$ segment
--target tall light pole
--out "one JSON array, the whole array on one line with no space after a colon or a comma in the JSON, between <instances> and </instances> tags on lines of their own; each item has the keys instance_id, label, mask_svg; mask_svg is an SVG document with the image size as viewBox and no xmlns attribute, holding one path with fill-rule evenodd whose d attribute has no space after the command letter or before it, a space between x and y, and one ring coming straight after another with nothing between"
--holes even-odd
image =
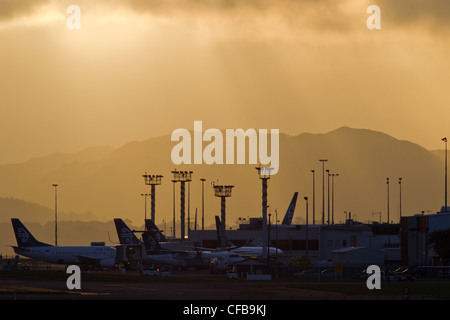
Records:
<instances>
[{"instance_id":1,"label":"tall light pole","mask_svg":"<svg viewBox=\"0 0 450 320\"><path fill-rule=\"evenodd\" d=\"M447 138L445 137L441 140L445 142L445 212L449 211L447 209Z\"/></svg>"},{"instance_id":2,"label":"tall light pole","mask_svg":"<svg viewBox=\"0 0 450 320\"><path fill-rule=\"evenodd\" d=\"M399 222L401 221L402 213L402 188L401 181L402 183L402 178L400 177L398 181L399 185L400 196L399 199Z\"/></svg>"},{"instance_id":3,"label":"tall light pole","mask_svg":"<svg viewBox=\"0 0 450 320\"><path fill-rule=\"evenodd\" d=\"M306 251L306 258L308 258L309 249L308 244L308 197L304 197L304 199L306 202L306 233L306 241L305 245Z\"/></svg>"},{"instance_id":4,"label":"tall light pole","mask_svg":"<svg viewBox=\"0 0 450 320\"><path fill-rule=\"evenodd\" d=\"M271 210L268 214L268 230L267 237L268 247L270 247L271 239L270 240L271 228ZM267 260L269 263L270 255L270 250L267 250Z\"/></svg>"},{"instance_id":5,"label":"tall light pole","mask_svg":"<svg viewBox=\"0 0 450 320\"><path fill-rule=\"evenodd\" d=\"M389 203L389 178L386 178L387 188L387 221L388 219L387 223L389 224L390 223L389 220L390 222L389 213L389 206L390 208Z\"/></svg>"},{"instance_id":6,"label":"tall light pole","mask_svg":"<svg viewBox=\"0 0 450 320\"><path fill-rule=\"evenodd\" d=\"M277 209L275 209L276 221L276 227L275 231L276 241L276 272L276 276L278 279L278 216Z\"/></svg>"},{"instance_id":7,"label":"tall light pole","mask_svg":"<svg viewBox=\"0 0 450 320\"><path fill-rule=\"evenodd\" d=\"M329 226L330 222L330 179L331 173L330 175L330 170L326 170L327 174L328 183L327 184L327 195L328 193L327 210L328 216L327 223Z\"/></svg>"},{"instance_id":8,"label":"tall light pole","mask_svg":"<svg viewBox=\"0 0 450 320\"><path fill-rule=\"evenodd\" d=\"M152 221L156 224L155 217L155 211L156 203L155 205L156 189L156 185L160 185L161 183L161 178L164 176L160 175L148 175L147 172L144 176L143 174L144 180L146 185L150 185L151 187L151 217Z\"/></svg>"},{"instance_id":9,"label":"tall light pole","mask_svg":"<svg viewBox=\"0 0 450 320\"><path fill-rule=\"evenodd\" d=\"M180 206L181 216L181 239L184 240L185 236L185 183L191 181L191 178L193 171L172 171L173 175L174 175L174 179L176 182L180 182L181 188L180 194L181 202Z\"/></svg>"},{"instance_id":10,"label":"tall light pole","mask_svg":"<svg viewBox=\"0 0 450 320\"><path fill-rule=\"evenodd\" d=\"M338 174L334 174L330 175L332 176L332 224L334 224L334 178L340 175Z\"/></svg>"},{"instance_id":11,"label":"tall light pole","mask_svg":"<svg viewBox=\"0 0 450 320\"><path fill-rule=\"evenodd\" d=\"M146 202L147 197L151 195L152 194L142 194L140 195L144 197L144 220L148 219L147 218L147 200Z\"/></svg>"},{"instance_id":12,"label":"tall light pole","mask_svg":"<svg viewBox=\"0 0 450 320\"><path fill-rule=\"evenodd\" d=\"M258 171L259 177L262 181L262 237L262 257L266 257L268 252L267 225L267 195L268 181L270 178L270 173L273 168L261 167L255 167Z\"/></svg>"},{"instance_id":13,"label":"tall light pole","mask_svg":"<svg viewBox=\"0 0 450 320\"><path fill-rule=\"evenodd\" d=\"M220 229L221 235L221 246L222 250L225 250L226 244L226 238L225 234L226 226L226 199L227 197L231 197L231 193L232 189L235 186L229 185L214 185L213 183L214 192L216 197L220 197L221 199L221 231Z\"/></svg>"},{"instance_id":14,"label":"tall light pole","mask_svg":"<svg viewBox=\"0 0 450 320\"><path fill-rule=\"evenodd\" d=\"M188 232L188 236L189 238L190 228L190 184L191 180L189 180L188 182L187 180L188 186L188 228L187 226Z\"/></svg>"},{"instance_id":15,"label":"tall light pole","mask_svg":"<svg viewBox=\"0 0 450 320\"><path fill-rule=\"evenodd\" d=\"M325 195L324 191L325 187L324 172L325 172L324 165L325 167L325 162L329 160L325 159L321 159L319 160L320 162L321 160L323 169L322 172L323 179L322 188L323 186L322 191L322 224L325 224Z\"/></svg>"},{"instance_id":16,"label":"tall light pole","mask_svg":"<svg viewBox=\"0 0 450 320\"><path fill-rule=\"evenodd\" d=\"M52 184L52 185L55 189L54 188L55 192L55 246L59 245L58 244L57 239L57 190L58 184Z\"/></svg>"},{"instance_id":17,"label":"tall light pole","mask_svg":"<svg viewBox=\"0 0 450 320\"><path fill-rule=\"evenodd\" d=\"M313 191L312 189L313 193L313 225L315 225L315 170L311 170L311 171L313 175L313 182L312 187L313 185Z\"/></svg>"},{"instance_id":18,"label":"tall light pole","mask_svg":"<svg viewBox=\"0 0 450 320\"><path fill-rule=\"evenodd\" d=\"M197 209L196 207L195 214L194 229L194 231L197 231Z\"/></svg>"},{"instance_id":19,"label":"tall light pole","mask_svg":"<svg viewBox=\"0 0 450 320\"><path fill-rule=\"evenodd\" d=\"M176 222L175 205L175 185L177 181L176 180L172 180L173 186L173 221L172 234L173 238L176 238Z\"/></svg>"},{"instance_id":20,"label":"tall light pole","mask_svg":"<svg viewBox=\"0 0 450 320\"><path fill-rule=\"evenodd\" d=\"M202 232L204 229L204 182L207 180L204 178L199 179L202 181Z\"/></svg>"}]
</instances>

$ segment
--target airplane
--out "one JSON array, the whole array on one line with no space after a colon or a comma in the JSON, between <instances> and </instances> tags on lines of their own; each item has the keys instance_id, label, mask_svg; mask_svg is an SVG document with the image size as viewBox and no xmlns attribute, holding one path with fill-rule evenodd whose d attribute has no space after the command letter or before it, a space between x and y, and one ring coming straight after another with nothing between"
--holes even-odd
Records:
<instances>
[{"instance_id":1,"label":"airplane","mask_svg":"<svg viewBox=\"0 0 450 320\"><path fill-rule=\"evenodd\" d=\"M167 240L165 236L159 229L151 219L145 219L145 227L147 231L154 231L157 238L159 242L167 242Z\"/></svg>"},{"instance_id":2,"label":"airplane","mask_svg":"<svg viewBox=\"0 0 450 320\"><path fill-rule=\"evenodd\" d=\"M242 256L261 256L264 251L262 246L236 246L230 242L226 239L226 235L222 235L221 228L221 222L219 217L215 216L218 241L219 245L221 243L222 237L225 237L225 241L226 245L225 251L234 253L238 254ZM268 254L271 256L278 254L283 254L283 250L273 247L269 246L268 250ZM221 247L216 250L223 250Z\"/></svg>"},{"instance_id":3,"label":"airplane","mask_svg":"<svg viewBox=\"0 0 450 320\"><path fill-rule=\"evenodd\" d=\"M122 245L140 245L141 249L141 259L144 264L158 264L186 268L192 267L197 268L204 268L209 266L212 259L216 258L220 263L217 268L223 268L245 259L233 253L225 252L217 252L205 251L199 248L196 250L177 250L165 249L161 247L160 238L161 233L151 220L146 221L146 231L143 232L142 237L143 241L139 240L121 218L114 219L119 238Z\"/></svg>"},{"instance_id":4,"label":"airplane","mask_svg":"<svg viewBox=\"0 0 450 320\"><path fill-rule=\"evenodd\" d=\"M287 225L291 225L291 224L293 217L297 200L298 194L298 192L295 192L292 199L290 204L287 210L284 218L281 224L283 226Z\"/></svg>"},{"instance_id":5,"label":"airplane","mask_svg":"<svg viewBox=\"0 0 450 320\"><path fill-rule=\"evenodd\" d=\"M174 266L202 268L209 267L213 271L219 271L224 270L236 263L246 259L233 252L219 251L211 251L198 248L195 250L165 250L167 251L162 250L154 231L145 231L142 236L147 255L152 260L159 260L157 263L165 262ZM171 257L167 257L168 254Z\"/></svg>"},{"instance_id":6,"label":"airplane","mask_svg":"<svg viewBox=\"0 0 450 320\"><path fill-rule=\"evenodd\" d=\"M222 237L225 237L225 246L227 251L249 256L262 255L263 251L262 246L236 246L232 243L226 239L226 235L222 234L221 223L219 216L215 216L218 243L221 244ZM292 226L291 224L293 217L298 196L298 192L295 192L293 196L289 206L287 210L281 225L278 226L285 227ZM283 250L269 246L268 250L269 250L268 254L272 256L278 254L283 254Z\"/></svg>"},{"instance_id":7,"label":"airplane","mask_svg":"<svg viewBox=\"0 0 450 320\"><path fill-rule=\"evenodd\" d=\"M183 257L174 257L173 253L159 248L158 253L150 246L155 246L154 241L159 242L157 239L145 246L145 242L141 241L126 224L121 218L115 218L114 220L119 239L120 244L132 248L134 253L135 250L139 250L138 255L133 259L140 259L145 264L159 264L176 266L187 267L194 266L193 260L197 257L197 252L192 252L184 254ZM145 238L147 231L143 231L143 238ZM148 228L147 224L146 228Z\"/></svg>"},{"instance_id":8,"label":"airplane","mask_svg":"<svg viewBox=\"0 0 450 320\"><path fill-rule=\"evenodd\" d=\"M114 267L116 263L116 248L107 246L55 246L38 241L17 217L11 219L17 243L17 246L12 246L16 254L54 264L75 265L92 267Z\"/></svg>"}]
</instances>

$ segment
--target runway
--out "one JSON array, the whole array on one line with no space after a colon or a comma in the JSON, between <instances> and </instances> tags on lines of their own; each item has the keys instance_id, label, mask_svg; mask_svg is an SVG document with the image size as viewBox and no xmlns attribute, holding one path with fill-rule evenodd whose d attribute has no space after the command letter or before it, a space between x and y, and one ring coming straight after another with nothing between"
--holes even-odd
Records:
<instances>
[{"instance_id":1,"label":"runway","mask_svg":"<svg viewBox=\"0 0 450 320\"><path fill-rule=\"evenodd\" d=\"M219 301L270 301L321 300L401 300L405 298L401 290L403 286L399 286L395 294L379 292L379 294L367 289L364 282L349 282L333 281L321 283L315 282L300 281L293 279L275 279L268 281L253 281L241 279L226 279L225 275L211 275L207 271L197 272L183 272L175 273L169 278L142 276L136 273L123 275L118 272L112 273L81 274L81 289L68 290L66 283L68 275L61 271L52 271L42 274L26 271L21 273L15 273L13 278L9 272L0 272L0 300L142 300ZM410 298L424 300L449 299L448 295L442 296L426 295L417 295Z\"/></svg>"},{"instance_id":2,"label":"runway","mask_svg":"<svg viewBox=\"0 0 450 320\"><path fill-rule=\"evenodd\" d=\"M54 281L32 280L2 280L0 286L0 299L84 299L153 300L271 300L323 299L344 297L344 294L303 289L283 283L265 282L246 282L230 280L229 282L220 281L190 282L83 282L80 290L68 290L65 283Z\"/></svg>"}]
</instances>

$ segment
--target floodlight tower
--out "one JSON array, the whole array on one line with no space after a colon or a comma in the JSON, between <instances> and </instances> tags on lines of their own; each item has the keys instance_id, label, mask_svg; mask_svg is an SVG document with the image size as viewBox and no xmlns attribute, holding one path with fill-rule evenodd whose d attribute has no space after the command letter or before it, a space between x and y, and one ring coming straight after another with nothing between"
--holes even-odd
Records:
<instances>
[{"instance_id":1,"label":"floodlight tower","mask_svg":"<svg viewBox=\"0 0 450 320\"><path fill-rule=\"evenodd\" d=\"M331 174L332 178L332 224L334 224L334 178L339 176L339 174L335 173L337 174Z\"/></svg>"},{"instance_id":2,"label":"floodlight tower","mask_svg":"<svg viewBox=\"0 0 450 320\"><path fill-rule=\"evenodd\" d=\"M143 176L145 180L145 184L151 186L151 218L154 224L155 222L156 224L155 217L155 209L156 203L155 205L156 189L156 185L160 185L161 183L161 178L164 176L160 175L148 175L147 173Z\"/></svg>"},{"instance_id":3,"label":"floodlight tower","mask_svg":"<svg viewBox=\"0 0 450 320\"><path fill-rule=\"evenodd\" d=\"M226 222L226 199L227 197L231 197L231 193L232 189L235 186L229 185L214 185L213 183L214 192L216 197L220 197L221 199L221 231L220 229L221 235L221 246L222 250L225 250L226 243L225 242L226 236L225 238Z\"/></svg>"},{"instance_id":4,"label":"floodlight tower","mask_svg":"<svg viewBox=\"0 0 450 320\"><path fill-rule=\"evenodd\" d=\"M55 246L58 246L57 235L57 190L58 184L52 184L52 185L55 189Z\"/></svg>"},{"instance_id":5,"label":"floodlight tower","mask_svg":"<svg viewBox=\"0 0 450 320\"><path fill-rule=\"evenodd\" d=\"M184 240L185 236L185 183L191 181L192 179L192 175L193 171L170 171L173 173L174 177L173 182L180 182L181 188L180 194L181 202L180 206L181 232L181 239Z\"/></svg>"},{"instance_id":6,"label":"floodlight tower","mask_svg":"<svg viewBox=\"0 0 450 320\"><path fill-rule=\"evenodd\" d=\"M444 206L445 204L445 211L442 212L448 212L447 207L447 138L445 137L441 139L441 140L445 142L445 201Z\"/></svg>"},{"instance_id":7,"label":"floodlight tower","mask_svg":"<svg viewBox=\"0 0 450 320\"><path fill-rule=\"evenodd\" d=\"M267 257L268 248L267 231L267 197L268 181L270 178L272 168L264 167L255 167L258 171L259 177L262 181L262 220L263 218L262 225L262 256Z\"/></svg>"},{"instance_id":8,"label":"floodlight tower","mask_svg":"<svg viewBox=\"0 0 450 320\"><path fill-rule=\"evenodd\" d=\"M319 161L323 162L322 163L322 224L325 224L325 218L324 220L325 214L325 203L324 205L325 200L324 189L325 184L324 180L325 162L329 161L327 160L329 159L320 159Z\"/></svg>"},{"instance_id":9,"label":"floodlight tower","mask_svg":"<svg viewBox=\"0 0 450 320\"><path fill-rule=\"evenodd\" d=\"M202 232L204 229L204 182L207 180L204 178L199 179L202 181Z\"/></svg>"}]
</instances>

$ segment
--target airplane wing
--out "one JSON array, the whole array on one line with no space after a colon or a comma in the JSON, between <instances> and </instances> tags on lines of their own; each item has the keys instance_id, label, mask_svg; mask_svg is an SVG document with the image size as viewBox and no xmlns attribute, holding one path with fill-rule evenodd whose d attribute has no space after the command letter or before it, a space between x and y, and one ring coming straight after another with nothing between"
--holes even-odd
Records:
<instances>
[{"instance_id":1,"label":"airplane wing","mask_svg":"<svg viewBox=\"0 0 450 320\"><path fill-rule=\"evenodd\" d=\"M19 255L23 253L24 254L31 251L31 250L25 247L13 246L9 246L9 247L13 248L14 252Z\"/></svg>"},{"instance_id":2,"label":"airplane wing","mask_svg":"<svg viewBox=\"0 0 450 320\"><path fill-rule=\"evenodd\" d=\"M172 254L172 256L176 259L193 259L197 257L200 251L196 252L198 251L180 250L164 249L157 251L160 253L167 253Z\"/></svg>"},{"instance_id":3,"label":"airplane wing","mask_svg":"<svg viewBox=\"0 0 450 320\"><path fill-rule=\"evenodd\" d=\"M81 264L86 265L96 265L100 263L100 259L88 257L82 256L77 255L76 257L80 260Z\"/></svg>"},{"instance_id":4,"label":"airplane wing","mask_svg":"<svg viewBox=\"0 0 450 320\"><path fill-rule=\"evenodd\" d=\"M173 257L176 259L193 259L197 257L198 255L198 253L196 252L190 251L192 252L177 252L173 254Z\"/></svg>"}]
</instances>

